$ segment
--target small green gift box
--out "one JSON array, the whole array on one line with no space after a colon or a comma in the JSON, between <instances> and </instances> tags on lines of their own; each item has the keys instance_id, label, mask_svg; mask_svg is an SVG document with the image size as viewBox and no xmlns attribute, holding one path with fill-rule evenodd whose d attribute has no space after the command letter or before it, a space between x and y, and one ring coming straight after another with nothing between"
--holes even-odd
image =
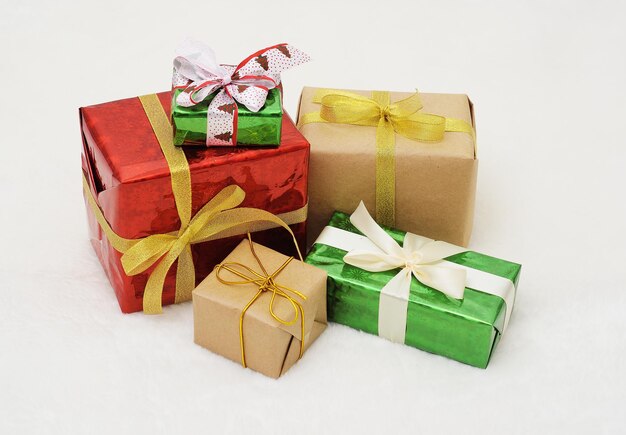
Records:
<instances>
[{"instance_id":1,"label":"small green gift box","mask_svg":"<svg viewBox=\"0 0 626 435\"><path fill-rule=\"evenodd\" d=\"M238 115L235 128L236 132L226 131L216 134L216 145L223 141L224 145L234 137L237 144L262 146L267 145L280 145L283 112L280 87L269 90L264 106L258 112L254 112L242 105L237 106ZM208 124L207 119L214 115L209 115L209 107L216 95L211 95L201 102L195 105L186 107L176 103L178 95L184 91L176 88L173 92L172 109L172 122L174 129L174 145L206 145ZM218 118L215 122L219 122Z\"/></svg>"},{"instance_id":2,"label":"small green gift box","mask_svg":"<svg viewBox=\"0 0 626 435\"><path fill-rule=\"evenodd\" d=\"M506 329L512 312L521 265L471 251L464 248L397 230L378 226L361 203L352 216L336 211L313 246L305 261L326 271L328 275L328 314L329 320L417 348L481 368L486 367L501 336Z\"/></svg>"},{"instance_id":3,"label":"small green gift box","mask_svg":"<svg viewBox=\"0 0 626 435\"><path fill-rule=\"evenodd\" d=\"M174 132L174 145L229 146L243 145L252 146L280 145L283 116L280 73L292 67L306 62L310 59L307 54L288 44L278 44L255 52L237 65L218 64L213 50L201 41L185 40L178 48L174 63L171 118Z\"/></svg>"}]
</instances>

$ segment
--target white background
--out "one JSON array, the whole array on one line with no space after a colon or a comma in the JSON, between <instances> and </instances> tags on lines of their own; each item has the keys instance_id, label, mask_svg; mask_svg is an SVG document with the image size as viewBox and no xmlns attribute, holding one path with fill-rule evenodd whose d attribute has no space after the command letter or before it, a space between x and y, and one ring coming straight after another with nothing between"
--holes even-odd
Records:
<instances>
[{"instance_id":1,"label":"white background","mask_svg":"<svg viewBox=\"0 0 626 435\"><path fill-rule=\"evenodd\" d=\"M586 1L526 2L474 1L459 5L441 1L270 2L224 1L151 2L113 1L2 2L0 9L0 82L3 88L0 110L0 433L433 433L616 433L625 430L626 289L625 182L625 33L623 3ZM517 303L510 327L485 371L332 324L297 365L275 382L192 344L192 304L166 308L164 316L123 315L88 241L81 188L78 107L168 89L174 47L187 34L212 44L222 62L234 63L262 47L286 41L310 53L315 61L283 74L287 110L293 115L302 85L366 89L468 93L476 105L480 164L475 228L471 248L524 264Z\"/></svg>"}]
</instances>

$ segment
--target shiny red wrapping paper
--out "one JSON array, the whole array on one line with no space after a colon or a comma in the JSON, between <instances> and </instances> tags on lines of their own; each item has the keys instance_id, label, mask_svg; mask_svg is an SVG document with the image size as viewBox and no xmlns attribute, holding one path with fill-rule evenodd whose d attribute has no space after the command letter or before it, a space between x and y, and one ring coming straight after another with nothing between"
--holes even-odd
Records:
<instances>
[{"instance_id":1,"label":"shiny red wrapping paper","mask_svg":"<svg viewBox=\"0 0 626 435\"><path fill-rule=\"evenodd\" d=\"M179 230L180 222L172 191L169 168L139 100L137 97L81 108L80 118L83 141L82 168L97 201L112 229L121 237L134 239ZM255 207L279 214L302 208L307 204L307 180L309 156L309 144L296 128L289 116L284 115L282 125L281 146L270 148L246 148L242 147L185 149L191 172L193 215L220 190L233 183L239 186L247 193L241 207ZM89 206L87 208L90 241L115 291L123 313L141 311L143 290L152 268L136 276L126 276L120 261L121 254L113 248L100 228ZM192 245L197 284L233 250L245 235L241 235ZM288 255L297 255L291 237L282 227L254 233L254 241ZM162 301L164 305L175 303L175 263L165 281ZM305 230L306 222L290 225L303 253L306 237ZM169 117L171 98L170 91L157 94Z\"/></svg>"}]
</instances>

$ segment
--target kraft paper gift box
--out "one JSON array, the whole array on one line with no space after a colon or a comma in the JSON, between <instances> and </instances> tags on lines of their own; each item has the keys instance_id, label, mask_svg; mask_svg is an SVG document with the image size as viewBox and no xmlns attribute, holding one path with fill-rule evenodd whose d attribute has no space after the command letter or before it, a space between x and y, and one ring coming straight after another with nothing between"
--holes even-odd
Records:
<instances>
[{"instance_id":1,"label":"kraft paper gift box","mask_svg":"<svg viewBox=\"0 0 626 435\"><path fill-rule=\"evenodd\" d=\"M515 300L516 289L521 269L521 265L471 251L465 248L376 225L362 203L351 216L340 212L334 214L308 254L306 262L328 272L328 314L329 320L436 354L442 355L473 366L485 368L509 322Z\"/></svg>"},{"instance_id":2,"label":"kraft paper gift box","mask_svg":"<svg viewBox=\"0 0 626 435\"><path fill-rule=\"evenodd\" d=\"M417 131L391 133L395 143L381 147L378 137L377 116L368 125L331 122L319 122L325 110L339 107L336 101L324 108L322 103L326 95L346 92L333 90L305 87L302 92L298 118L299 129L311 144L308 232L309 245L313 242L335 210L350 213L362 199L379 223L466 247L472 230L478 161L473 136L467 132L446 131L463 123L470 128L474 127L473 107L467 95L418 93L424 108L414 113L425 118L423 123L415 122ZM395 92L348 91L367 98L388 98L391 105L416 94ZM354 116L346 122L360 122L358 116ZM410 110L415 110L417 106L411 101ZM421 140L405 137L413 135ZM439 129L432 134L431 128Z\"/></svg>"},{"instance_id":3,"label":"kraft paper gift box","mask_svg":"<svg viewBox=\"0 0 626 435\"><path fill-rule=\"evenodd\" d=\"M218 64L211 48L198 41L187 40L179 46L174 63L172 106L172 121L175 133L174 145L219 146L232 146L239 144L250 146L280 145L282 119L283 115L282 100L281 72L309 60L309 56L291 45L280 44L260 50L249 56L236 66Z\"/></svg>"},{"instance_id":4,"label":"kraft paper gift box","mask_svg":"<svg viewBox=\"0 0 626 435\"><path fill-rule=\"evenodd\" d=\"M260 277L275 273L290 258L254 242L254 254L248 240L243 240L235 249L193 292L194 328L195 342L203 347L270 377L278 378L299 360L301 348L304 353L326 328L326 272L294 258L272 278L279 290L290 297L291 301L280 294L276 294L272 305L271 287L264 292L259 289L265 281ZM245 275L239 275L229 272L229 267ZM282 322L271 316L270 307L274 313ZM294 320L295 306L299 306L297 316ZM246 282L247 278L256 279L258 282ZM245 363L241 360L245 354Z\"/></svg>"},{"instance_id":5,"label":"kraft paper gift box","mask_svg":"<svg viewBox=\"0 0 626 435\"><path fill-rule=\"evenodd\" d=\"M82 166L83 170L83 191L86 201L90 241L112 285L123 312L160 312L161 306L191 299L194 282L199 282L245 237L246 231L253 231L256 240L287 254L295 253L291 237L279 225L249 222L250 227L227 228L224 222L219 222L222 212L209 217L214 211L228 211L233 223L238 209L256 208L287 222L301 245L305 244L305 231L309 146L287 114L282 118L282 137L280 146L269 149L231 147L225 148L175 147L172 142L172 128L169 122L171 92L164 92L157 95L137 97L80 108L80 117L83 142ZM218 224L223 232L209 235ZM174 238L189 242L181 245ZM166 260L170 267L163 271ZM160 244L151 244L159 238ZM179 268L185 272L177 274Z\"/></svg>"}]
</instances>

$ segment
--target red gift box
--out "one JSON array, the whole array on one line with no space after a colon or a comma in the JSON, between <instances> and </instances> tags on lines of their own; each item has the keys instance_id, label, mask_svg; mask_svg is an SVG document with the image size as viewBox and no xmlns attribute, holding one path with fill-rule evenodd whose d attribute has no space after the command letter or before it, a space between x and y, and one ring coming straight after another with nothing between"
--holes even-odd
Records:
<instances>
[{"instance_id":1,"label":"red gift box","mask_svg":"<svg viewBox=\"0 0 626 435\"><path fill-rule=\"evenodd\" d=\"M181 225L173 193L169 167L139 98L128 99L81 108L80 114L83 143L82 167L89 188L109 225L116 234L127 239L136 239L178 231ZM309 145L288 116L283 116L282 139L278 148L194 148L185 150L191 176L192 216L226 186L236 184L247 193L241 206L259 208L277 215L293 212L300 215L306 212ZM126 274L121 263L122 254L113 248L96 219L91 206L87 204L89 231L91 242L115 291L122 311L128 313L142 310L144 287L154 267L132 277ZM191 245L197 284L235 248L246 234L241 234ZM297 255L291 235L282 228L272 228L254 233L255 241L287 255ZM162 296L162 305L174 304L176 291L176 262L166 276ZM306 221L290 225L301 250L305 248L305 233ZM168 117L170 112L171 94L166 92L157 95Z\"/></svg>"}]
</instances>

